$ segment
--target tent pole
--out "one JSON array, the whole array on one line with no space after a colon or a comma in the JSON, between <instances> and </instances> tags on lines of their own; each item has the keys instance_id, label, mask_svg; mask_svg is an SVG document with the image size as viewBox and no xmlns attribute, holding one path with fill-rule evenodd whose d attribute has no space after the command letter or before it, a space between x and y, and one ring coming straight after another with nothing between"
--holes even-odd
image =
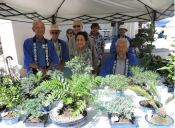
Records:
<instances>
[{"instance_id":1,"label":"tent pole","mask_svg":"<svg viewBox=\"0 0 175 128\"><path fill-rule=\"evenodd\" d=\"M52 24L55 24L55 15L52 15Z\"/></svg>"}]
</instances>

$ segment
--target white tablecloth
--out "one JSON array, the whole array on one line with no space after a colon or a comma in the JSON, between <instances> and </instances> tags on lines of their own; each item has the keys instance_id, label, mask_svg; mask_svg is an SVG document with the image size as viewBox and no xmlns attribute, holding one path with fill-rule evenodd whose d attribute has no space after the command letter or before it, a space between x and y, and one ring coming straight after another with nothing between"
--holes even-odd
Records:
<instances>
[{"instance_id":1,"label":"white tablecloth","mask_svg":"<svg viewBox=\"0 0 175 128\"><path fill-rule=\"evenodd\" d=\"M104 114L100 116L95 116L97 112L96 110L93 110L97 107L93 105L91 107L87 109L88 115L86 123L81 127L84 128L108 128L112 127L110 126L107 114ZM166 99L167 98L171 96L172 96L173 93L167 93L167 91L160 86L159 88L161 96L161 102L165 108L167 115L171 116L175 121L175 100L174 100L171 102L165 107L164 103ZM146 113L141 110L142 109L136 108L134 114L138 122L138 128L148 128L147 126L147 122L145 121L145 117ZM146 99L145 97L139 96L134 92L130 90L126 90L124 93L124 96L127 97L135 104L139 106L139 101L142 100ZM0 124L0 128L24 128L26 127L22 120L24 120L26 116L24 115L22 115L19 122L15 124L11 125L4 125L1 121ZM47 128L58 128L58 126L56 126L50 122L50 121L49 117L45 126ZM111 99L111 98L104 97L102 98L101 99L102 103ZM103 91L102 89L100 90L99 88L99 91ZM52 105L52 108L54 108L54 105ZM173 127L175 128L175 126Z\"/></svg>"}]
</instances>

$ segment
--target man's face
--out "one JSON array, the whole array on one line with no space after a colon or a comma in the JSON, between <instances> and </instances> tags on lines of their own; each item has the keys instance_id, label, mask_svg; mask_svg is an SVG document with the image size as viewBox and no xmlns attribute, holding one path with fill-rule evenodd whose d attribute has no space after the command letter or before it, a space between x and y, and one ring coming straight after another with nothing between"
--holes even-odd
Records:
<instances>
[{"instance_id":1,"label":"man's face","mask_svg":"<svg viewBox=\"0 0 175 128\"><path fill-rule=\"evenodd\" d=\"M51 29L50 34L53 40L57 40L60 33L60 31L56 30L52 30Z\"/></svg>"},{"instance_id":2,"label":"man's face","mask_svg":"<svg viewBox=\"0 0 175 128\"><path fill-rule=\"evenodd\" d=\"M127 31L126 29L122 28L119 29L119 34L123 36L124 36Z\"/></svg>"},{"instance_id":3,"label":"man's face","mask_svg":"<svg viewBox=\"0 0 175 128\"><path fill-rule=\"evenodd\" d=\"M73 29L75 33L76 34L81 31L82 31L83 27L81 23L82 22L76 21L73 23Z\"/></svg>"},{"instance_id":4,"label":"man's face","mask_svg":"<svg viewBox=\"0 0 175 128\"><path fill-rule=\"evenodd\" d=\"M92 27L91 31L93 35L94 34L97 34L99 29L97 28L99 27Z\"/></svg>"},{"instance_id":5,"label":"man's face","mask_svg":"<svg viewBox=\"0 0 175 128\"><path fill-rule=\"evenodd\" d=\"M44 23L40 21L35 21L37 22L34 22L32 30L34 31L36 35L41 36L43 36L45 32L45 28Z\"/></svg>"},{"instance_id":6,"label":"man's face","mask_svg":"<svg viewBox=\"0 0 175 128\"><path fill-rule=\"evenodd\" d=\"M125 55L126 53L127 51L128 53L129 47L127 47L127 43L126 42L121 40L121 41L118 42L116 48L118 55Z\"/></svg>"}]
</instances>

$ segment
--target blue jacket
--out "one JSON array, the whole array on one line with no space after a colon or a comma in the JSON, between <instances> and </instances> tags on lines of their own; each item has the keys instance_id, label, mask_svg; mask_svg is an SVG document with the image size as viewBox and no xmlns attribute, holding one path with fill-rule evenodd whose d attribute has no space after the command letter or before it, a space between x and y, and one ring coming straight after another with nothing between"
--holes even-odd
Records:
<instances>
[{"instance_id":1,"label":"blue jacket","mask_svg":"<svg viewBox=\"0 0 175 128\"><path fill-rule=\"evenodd\" d=\"M29 38L25 40L23 46L23 68L27 69L27 76L29 76L30 71L32 74L33 70L32 72L32 67L28 66L30 65L28 64L35 63L34 58L34 51L33 42L33 38ZM53 66L59 65L59 60L54 46L53 42L47 39L46 38L48 45L49 55L49 59L50 63L52 63L55 65Z\"/></svg>"},{"instance_id":2,"label":"blue jacket","mask_svg":"<svg viewBox=\"0 0 175 128\"><path fill-rule=\"evenodd\" d=\"M107 75L113 74L113 70L114 62L116 54L117 53L110 55L105 62L101 70L100 75L101 76L105 77ZM125 53L128 54L129 62L129 67L128 76L131 76L131 73L130 66L136 65L140 65L139 64L138 58L134 55L130 53Z\"/></svg>"},{"instance_id":3,"label":"blue jacket","mask_svg":"<svg viewBox=\"0 0 175 128\"><path fill-rule=\"evenodd\" d=\"M110 49L110 53L115 53L116 51L116 47L115 43L117 42L118 38L119 35L115 36L111 44ZM129 46L129 52L132 53L132 46ZM130 41L130 38L127 36L125 36L128 41Z\"/></svg>"}]
</instances>

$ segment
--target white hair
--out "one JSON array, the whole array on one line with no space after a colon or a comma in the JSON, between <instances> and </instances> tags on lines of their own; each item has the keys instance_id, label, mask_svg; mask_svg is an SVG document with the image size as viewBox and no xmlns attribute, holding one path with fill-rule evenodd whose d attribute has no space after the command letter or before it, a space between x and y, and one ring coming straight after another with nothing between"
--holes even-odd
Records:
<instances>
[{"instance_id":1,"label":"white hair","mask_svg":"<svg viewBox=\"0 0 175 128\"><path fill-rule=\"evenodd\" d=\"M127 43L127 48L130 46L129 41L127 39L121 38L120 40L119 38L115 44L117 47L117 43L120 41L123 41Z\"/></svg>"},{"instance_id":2,"label":"white hair","mask_svg":"<svg viewBox=\"0 0 175 128\"><path fill-rule=\"evenodd\" d=\"M72 23L74 24L76 22L80 22L83 27L83 23L79 20L76 20Z\"/></svg>"}]
</instances>

